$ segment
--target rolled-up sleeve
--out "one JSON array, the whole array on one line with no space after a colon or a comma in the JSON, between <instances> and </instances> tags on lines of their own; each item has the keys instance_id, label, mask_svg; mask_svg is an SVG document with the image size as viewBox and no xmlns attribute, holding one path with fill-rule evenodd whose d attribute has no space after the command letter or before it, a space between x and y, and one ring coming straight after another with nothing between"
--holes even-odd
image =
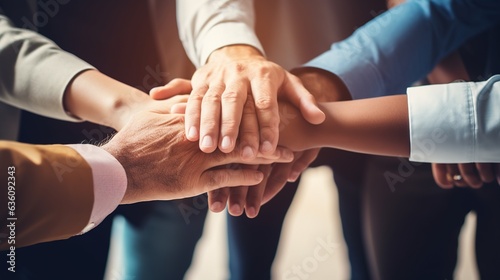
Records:
<instances>
[{"instance_id":1,"label":"rolled-up sleeve","mask_svg":"<svg viewBox=\"0 0 500 280\"><path fill-rule=\"evenodd\" d=\"M408 100L410 135L410 160L424 162L448 163L487 162L500 162L500 112L500 75L496 75L485 82L470 82L412 87L407 90Z\"/></svg>"}]
</instances>

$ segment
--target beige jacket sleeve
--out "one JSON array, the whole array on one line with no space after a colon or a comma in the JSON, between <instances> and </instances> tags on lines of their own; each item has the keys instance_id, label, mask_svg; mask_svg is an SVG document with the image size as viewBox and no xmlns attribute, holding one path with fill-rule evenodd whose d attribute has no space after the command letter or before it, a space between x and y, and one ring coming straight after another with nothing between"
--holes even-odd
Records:
<instances>
[{"instance_id":1,"label":"beige jacket sleeve","mask_svg":"<svg viewBox=\"0 0 500 280\"><path fill-rule=\"evenodd\" d=\"M63 107L63 95L68 84L76 75L85 70L94 68L92 66L73 55L62 50L52 41L35 32L15 27L0 8L0 101L15 107L23 109L45 116L68 121L79 121L66 113Z\"/></svg>"},{"instance_id":2,"label":"beige jacket sleeve","mask_svg":"<svg viewBox=\"0 0 500 280\"><path fill-rule=\"evenodd\" d=\"M69 147L61 145L33 145L14 142L0 141L0 221L0 250L11 249L11 246L20 247L43 242L68 238L81 232L88 224L93 207L94 199L92 172L91 168L78 152Z\"/></svg>"}]
</instances>

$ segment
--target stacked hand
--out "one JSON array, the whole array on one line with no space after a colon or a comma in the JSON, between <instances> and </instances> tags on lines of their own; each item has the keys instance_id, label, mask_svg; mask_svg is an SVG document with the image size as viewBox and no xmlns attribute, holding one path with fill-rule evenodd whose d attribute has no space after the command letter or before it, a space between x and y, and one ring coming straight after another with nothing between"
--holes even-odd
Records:
<instances>
[{"instance_id":1,"label":"stacked hand","mask_svg":"<svg viewBox=\"0 0 500 280\"><path fill-rule=\"evenodd\" d=\"M259 151L264 155L269 155L275 151L278 143L279 135L280 115L278 109L278 97L284 98L298 108L306 120L314 124L321 123L325 116L316 105L314 97L305 89L300 80L276 64L266 60L257 50L248 46L228 46L212 53L207 64L200 68L195 74L191 82L176 80L165 87L152 90L150 95L156 99L164 99L170 97L181 89L191 92L188 103L184 108L186 119L185 133L188 140L199 141L199 148L205 152L213 152L217 147L223 152L228 153L234 150L238 139L238 150L244 159L253 159ZM256 217L263 201L267 201L277 193L291 176L295 180L304 169L317 155L317 151L310 153L295 154L295 162L286 165L264 166L252 166L268 175L258 186L250 188L243 186L239 188L223 189L209 193L209 204L212 211L218 212L223 210L229 199L229 212L233 215L241 215L245 209L248 217Z\"/></svg>"},{"instance_id":2,"label":"stacked hand","mask_svg":"<svg viewBox=\"0 0 500 280\"><path fill-rule=\"evenodd\" d=\"M217 151L209 154L199 151L196 144L185 139L184 132L184 115L165 114L143 111L135 114L130 120L103 148L115 157L127 171L128 187L122 203L131 203L154 200L167 200L193 196L225 186L255 185L263 180L264 174L252 168L247 168L245 164L269 164L273 162L289 162L293 159L293 155L289 150L280 148L271 154L264 156L259 154L253 159L243 159L240 155L240 148L230 153L224 153ZM242 164L235 168L236 164Z\"/></svg>"},{"instance_id":3,"label":"stacked hand","mask_svg":"<svg viewBox=\"0 0 500 280\"><path fill-rule=\"evenodd\" d=\"M261 171L266 175L263 181L256 187L243 187L227 189L221 189L209 193L209 206L212 211L218 212L223 210L229 200L228 210L231 215L241 215L245 211L248 217L255 217L258 213L261 205L267 202L283 188L287 181L293 181L297 179L302 171L318 156L319 149L295 152L295 160L291 163L278 163L271 165L263 165L252 167ZM212 105L217 108L212 112L225 111L225 107L233 106L232 112L240 112L236 122L230 120L236 116L222 114L221 126L231 123L230 129L219 128L219 120L221 115L216 113L217 117L207 120L201 112L201 120L209 123L211 129L200 129L211 133L210 138L220 135L219 139L224 139L225 131L235 130L241 142L238 146L244 158L253 158L248 152L249 148L254 154L256 149L253 143L258 144L260 139L261 146L260 151L264 154L269 152L264 146L262 139L268 136L262 131L262 127L268 128L259 117L259 108L255 101L254 94L245 94L249 90L245 87L243 92L233 97L245 98L242 110L233 108L239 101L220 105L216 102ZM296 77L286 72L288 78L286 82L279 80L282 85L275 86L271 85L267 90L265 96L277 99L273 92L281 92L293 82L293 87L296 93L297 89L304 92L306 87L315 92L321 101L345 100L350 98L345 88L338 78L333 83L331 77L326 77L308 72L299 73L306 86ZM163 87L153 89L150 94L155 99L161 99L168 98L183 91L194 93L198 91L192 88L193 82L177 79ZM199 104L209 105L211 100L218 101L222 99L206 99L207 93L203 98L199 95L190 99L186 105L176 105L171 109L176 113L186 113L186 124L188 117L197 116L195 121L200 122L200 113L196 111L190 115L187 110L193 100ZM229 75L229 80L237 77L247 81L225 86L226 88L244 84L255 79L263 83L260 87L275 81L267 76L249 79L247 73L242 77ZM271 119L273 129L268 129L268 131L276 130L278 135L280 131L280 113L276 112L277 116ZM308 107L290 102L289 109L297 115L297 119L303 119L299 115L296 108ZM263 60L258 58L255 64L242 62L241 67L252 65L257 68L262 67ZM233 149L235 144L228 150L223 144L224 140L220 140L219 147L222 151L227 152ZM278 103L266 106L263 110L278 110ZM207 150L201 139L200 148L205 151L211 151L217 147L213 146ZM317 109L311 99L311 112L316 112ZM193 127L188 125L186 131L189 140L189 132ZM206 134L202 132L200 139L205 138ZM273 143L278 141L279 135L274 138ZM281 125L287 125L286 121L281 120ZM308 100L312 98L306 90ZM319 95L325 92L331 93L328 95ZM308 110L301 110L302 116ZM319 117L323 118L323 114L319 111ZM262 70L255 73L266 73ZM288 101L293 101L293 98L288 98ZM196 108L205 110L202 106ZM198 140L198 138L191 138L191 140ZM268 116L266 112L261 115ZM229 122L224 119L229 117ZM220 71L225 68L221 66Z\"/></svg>"}]
</instances>

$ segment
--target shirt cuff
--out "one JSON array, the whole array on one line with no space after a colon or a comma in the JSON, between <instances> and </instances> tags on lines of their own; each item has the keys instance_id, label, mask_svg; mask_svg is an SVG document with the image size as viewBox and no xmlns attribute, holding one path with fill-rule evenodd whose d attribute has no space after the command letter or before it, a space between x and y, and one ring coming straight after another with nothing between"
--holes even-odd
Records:
<instances>
[{"instance_id":1,"label":"shirt cuff","mask_svg":"<svg viewBox=\"0 0 500 280\"><path fill-rule=\"evenodd\" d=\"M127 179L125 170L119 162L110 154L104 150L96 146L87 144L79 144L75 145L66 145L77 151L87 162L91 168L93 176L94 196L94 203L89 223L80 233L86 233L104 220L109 214L115 210L123 198L127 187Z\"/></svg>"},{"instance_id":2,"label":"shirt cuff","mask_svg":"<svg viewBox=\"0 0 500 280\"><path fill-rule=\"evenodd\" d=\"M202 50L201 52L200 63L197 67L205 65L211 53L216 50L225 46L240 44L241 45L249 45L259 50L263 55L265 54L262 46L253 30L243 23L239 23L231 22L232 23L219 24L212 27L205 37L211 40L203 40L199 46Z\"/></svg>"},{"instance_id":3,"label":"shirt cuff","mask_svg":"<svg viewBox=\"0 0 500 280\"><path fill-rule=\"evenodd\" d=\"M410 136L410 161L445 163L461 163L474 161L474 150L476 129L475 110L475 99L471 87L474 83L455 83L451 84L433 85L408 88L407 93L408 101Z\"/></svg>"}]
</instances>

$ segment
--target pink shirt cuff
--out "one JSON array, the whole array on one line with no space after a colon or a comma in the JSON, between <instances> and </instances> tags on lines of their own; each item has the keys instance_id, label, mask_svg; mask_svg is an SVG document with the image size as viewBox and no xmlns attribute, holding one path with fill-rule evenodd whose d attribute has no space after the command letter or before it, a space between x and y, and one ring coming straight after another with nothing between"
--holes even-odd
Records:
<instances>
[{"instance_id":1,"label":"pink shirt cuff","mask_svg":"<svg viewBox=\"0 0 500 280\"><path fill-rule=\"evenodd\" d=\"M101 223L109 214L115 210L121 201L125 193L127 185L127 179L125 170L119 162L110 154L103 149L94 145L84 144L77 144L73 145L66 145L77 151L86 161L90 165L93 177L94 195L94 202L92 211L88 225L83 229L81 233L85 233Z\"/></svg>"}]
</instances>

